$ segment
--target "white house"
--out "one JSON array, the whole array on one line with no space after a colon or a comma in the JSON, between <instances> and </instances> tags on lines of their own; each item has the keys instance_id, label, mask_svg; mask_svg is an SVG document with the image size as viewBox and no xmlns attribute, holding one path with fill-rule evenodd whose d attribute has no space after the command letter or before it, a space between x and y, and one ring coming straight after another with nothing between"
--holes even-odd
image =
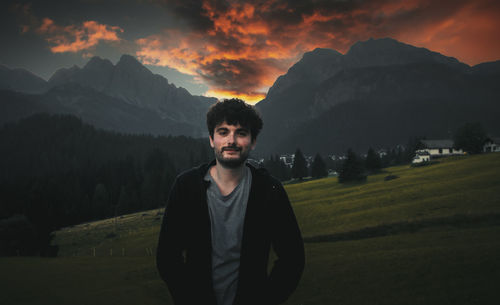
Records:
<instances>
[{"instance_id":1,"label":"white house","mask_svg":"<svg viewBox=\"0 0 500 305\"><path fill-rule=\"evenodd\" d=\"M483 148L483 152L500 152L500 138L488 138L487 142L484 144Z\"/></svg>"},{"instance_id":2,"label":"white house","mask_svg":"<svg viewBox=\"0 0 500 305\"><path fill-rule=\"evenodd\" d=\"M425 162L429 162L430 160L430 155L428 152L424 151L420 152L421 151L417 151L415 156L412 161L413 164L421 163Z\"/></svg>"},{"instance_id":3,"label":"white house","mask_svg":"<svg viewBox=\"0 0 500 305\"><path fill-rule=\"evenodd\" d=\"M445 156L455 155L459 155L463 154L463 150L454 148L453 141L448 139L442 140L421 140L425 147L425 148L416 151L417 155L419 153L427 152L431 158Z\"/></svg>"}]
</instances>

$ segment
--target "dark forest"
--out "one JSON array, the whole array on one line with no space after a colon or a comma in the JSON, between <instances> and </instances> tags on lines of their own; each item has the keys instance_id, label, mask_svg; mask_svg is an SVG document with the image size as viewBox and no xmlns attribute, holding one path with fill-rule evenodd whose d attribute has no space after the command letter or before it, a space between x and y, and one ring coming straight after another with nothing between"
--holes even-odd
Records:
<instances>
[{"instance_id":1,"label":"dark forest","mask_svg":"<svg viewBox=\"0 0 500 305\"><path fill-rule=\"evenodd\" d=\"M96 129L73 116L40 114L4 126L0 130L0 234L1 238L0 255L54 255L54 249L50 249L51 232L61 227L138 211L157 208L164 206L172 183L178 173L199 163L208 161L211 155L208 141L181 136L125 135Z\"/></svg>"}]
</instances>

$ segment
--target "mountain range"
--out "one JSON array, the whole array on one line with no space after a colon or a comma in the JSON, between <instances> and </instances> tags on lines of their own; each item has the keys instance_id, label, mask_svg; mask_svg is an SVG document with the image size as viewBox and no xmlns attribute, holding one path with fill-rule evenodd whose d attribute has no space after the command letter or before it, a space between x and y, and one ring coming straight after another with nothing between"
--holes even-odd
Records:
<instances>
[{"instance_id":1,"label":"mountain range","mask_svg":"<svg viewBox=\"0 0 500 305\"><path fill-rule=\"evenodd\" d=\"M329 49L316 49L303 55L302 59L276 80L264 99L256 105L264 119L264 128L258 142L256 154L262 156L277 153L289 153L300 147L306 154L323 153L343 153L349 148L362 153L369 148L383 148L407 143L410 137L451 138L454 131L466 122L480 121L489 133L498 136L500 129L500 61L484 63L471 67L455 59L429 50L408 45L389 38L356 42L345 54ZM186 90L169 83L167 79L150 71L132 56L124 55L115 65L108 60L97 57L91 58L85 66L60 69L47 81L23 69L11 69L0 65L0 125L39 112L72 114L97 127L125 133L206 137L205 115L208 108L217 99L192 95Z\"/></svg>"},{"instance_id":2,"label":"mountain range","mask_svg":"<svg viewBox=\"0 0 500 305\"><path fill-rule=\"evenodd\" d=\"M201 137L207 134L204 120L207 109L217 99L191 95L186 89L177 87L162 76L154 74L133 57L129 55L123 55L115 66L108 60L93 56L83 68L76 66L57 70L48 82L25 70L19 69L10 69L4 66L0 66L0 96L2 103L3 113L0 117L2 123L20 118L35 112L46 111L52 113L62 113L73 114L100 128L128 133L140 133L182 135Z\"/></svg>"},{"instance_id":3,"label":"mountain range","mask_svg":"<svg viewBox=\"0 0 500 305\"><path fill-rule=\"evenodd\" d=\"M279 77L269 91L265 99L256 104L264 118L264 128L258 144L259 153L265 154L281 152L293 152L297 147L308 153L341 153L351 148L359 152L366 152L369 147L384 148L407 143L411 137L440 138L451 138L456 129L466 122L480 121L489 133L499 132L500 128L500 85L500 61L482 64L471 67L454 59L429 50L408 45L389 38L372 39L354 44L345 55L330 49L318 49L304 54L302 59L290 68L286 74Z\"/></svg>"}]
</instances>

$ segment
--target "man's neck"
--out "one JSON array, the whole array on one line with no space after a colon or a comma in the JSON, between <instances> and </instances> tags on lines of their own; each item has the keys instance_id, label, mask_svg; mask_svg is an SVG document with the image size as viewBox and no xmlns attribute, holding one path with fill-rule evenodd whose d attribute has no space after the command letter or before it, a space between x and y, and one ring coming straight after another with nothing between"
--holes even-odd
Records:
<instances>
[{"instance_id":1,"label":"man's neck","mask_svg":"<svg viewBox=\"0 0 500 305\"><path fill-rule=\"evenodd\" d=\"M240 166L236 168L227 168L223 166L217 162L216 165L210 168L210 174L216 183L223 196L224 195L227 195L232 192L233 189L238 185L242 178L244 174L246 169L246 165L244 163Z\"/></svg>"}]
</instances>

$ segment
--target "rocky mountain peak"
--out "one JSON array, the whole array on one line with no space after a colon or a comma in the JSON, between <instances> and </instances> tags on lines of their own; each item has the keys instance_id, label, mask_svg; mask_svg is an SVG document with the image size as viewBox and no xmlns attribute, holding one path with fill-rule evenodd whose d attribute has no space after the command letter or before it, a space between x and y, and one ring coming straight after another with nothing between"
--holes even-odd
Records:
<instances>
[{"instance_id":1,"label":"rocky mountain peak","mask_svg":"<svg viewBox=\"0 0 500 305\"><path fill-rule=\"evenodd\" d=\"M339 63L341 60L343 55L337 51L331 49L317 48L312 51L304 53L302 59L292 66L285 75L280 76L275 83L269 90L267 96L271 96L275 94L278 94L298 82L319 83L331 76L339 70Z\"/></svg>"},{"instance_id":2,"label":"rocky mountain peak","mask_svg":"<svg viewBox=\"0 0 500 305\"><path fill-rule=\"evenodd\" d=\"M304 53L302 60L302 61L317 60L320 58L328 59L335 58L342 55L341 53L337 51L332 49L322 48L317 48L312 51Z\"/></svg>"},{"instance_id":3,"label":"rocky mountain peak","mask_svg":"<svg viewBox=\"0 0 500 305\"><path fill-rule=\"evenodd\" d=\"M104 59L98 56L93 56L87 63L84 67L83 69L100 70L109 70L113 69L113 65L110 60Z\"/></svg>"},{"instance_id":4,"label":"rocky mountain peak","mask_svg":"<svg viewBox=\"0 0 500 305\"><path fill-rule=\"evenodd\" d=\"M130 55L125 54L123 55L122 55L120 59L116 65L116 69L121 70L129 71L133 73L138 73L146 75L152 75L154 74L143 65L134 57Z\"/></svg>"}]
</instances>

